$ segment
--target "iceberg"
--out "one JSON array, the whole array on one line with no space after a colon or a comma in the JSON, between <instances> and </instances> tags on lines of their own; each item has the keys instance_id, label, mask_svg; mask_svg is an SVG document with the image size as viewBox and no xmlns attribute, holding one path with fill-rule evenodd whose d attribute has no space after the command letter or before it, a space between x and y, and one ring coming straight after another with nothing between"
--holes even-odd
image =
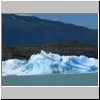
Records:
<instances>
[{"instance_id":1,"label":"iceberg","mask_svg":"<svg viewBox=\"0 0 100 100\"><path fill-rule=\"evenodd\" d=\"M41 52L37 54L33 54L30 58L29 60L12 59L7 59L9 60L2 61L2 76L13 75L18 75L16 76L25 75L36 75L53 74L57 73L64 74L70 74L70 73L74 74L89 73L98 72L98 59L93 58L89 58L83 55L77 56L61 56L58 54L50 53L52 52L46 53L45 51L41 50Z\"/></svg>"}]
</instances>

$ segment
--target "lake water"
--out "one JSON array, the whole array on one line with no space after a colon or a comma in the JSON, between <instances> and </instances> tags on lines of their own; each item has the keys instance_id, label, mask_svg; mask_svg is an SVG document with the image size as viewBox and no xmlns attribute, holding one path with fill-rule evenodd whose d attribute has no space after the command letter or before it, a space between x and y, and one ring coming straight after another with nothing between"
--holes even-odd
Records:
<instances>
[{"instance_id":1,"label":"lake water","mask_svg":"<svg viewBox=\"0 0 100 100\"><path fill-rule=\"evenodd\" d=\"M39 75L23 76L2 76L2 86L97 86L98 84L98 73L88 73L84 74L59 74L43 75Z\"/></svg>"}]
</instances>

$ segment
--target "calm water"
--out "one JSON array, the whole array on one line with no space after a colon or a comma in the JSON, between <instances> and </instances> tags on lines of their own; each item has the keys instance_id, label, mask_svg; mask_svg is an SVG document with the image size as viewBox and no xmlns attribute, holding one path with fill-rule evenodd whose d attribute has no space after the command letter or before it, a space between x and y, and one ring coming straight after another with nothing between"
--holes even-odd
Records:
<instances>
[{"instance_id":1,"label":"calm water","mask_svg":"<svg viewBox=\"0 0 100 100\"><path fill-rule=\"evenodd\" d=\"M2 86L97 86L98 84L98 73L89 73L85 74L63 74L47 75L42 75L26 76L2 76Z\"/></svg>"}]
</instances>

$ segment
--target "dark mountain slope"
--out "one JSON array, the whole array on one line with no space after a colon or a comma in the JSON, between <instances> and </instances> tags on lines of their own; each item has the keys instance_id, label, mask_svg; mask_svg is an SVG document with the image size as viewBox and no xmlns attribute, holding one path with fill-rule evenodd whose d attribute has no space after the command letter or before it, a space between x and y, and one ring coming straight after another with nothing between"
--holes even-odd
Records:
<instances>
[{"instance_id":1,"label":"dark mountain slope","mask_svg":"<svg viewBox=\"0 0 100 100\"><path fill-rule=\"evenodd\" d=\"M8 45L24 45L37 44L41 44L53 42L73 42L78 41L76 42L88 44L96 46L98 45L98 30L94 29L90 29L86 27L78 26L72 24L68 24L57 21L53 21L42 19L36 18L38 17L24 16L19 16L12 14L2 14L2 40L3 46Z\"/></svg>"}]
</instances>

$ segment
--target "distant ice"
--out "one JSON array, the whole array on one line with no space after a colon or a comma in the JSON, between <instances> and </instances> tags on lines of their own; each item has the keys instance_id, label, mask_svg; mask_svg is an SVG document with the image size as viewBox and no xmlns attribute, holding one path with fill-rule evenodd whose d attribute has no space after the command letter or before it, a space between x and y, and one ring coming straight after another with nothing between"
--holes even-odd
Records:
<instances>
[{"instance_id":1,"label":"distant ice","mask_svg":"<svg viewBox=\"0 0 100 100\"><path fill-rule=\"evenodd\" d=\"M82 56L61 56L57 54L54 54L50 52L51 53L46 53L45 51L41 50L41 53L35 54L32 55L28 61L26 60L13 59L9 59L5 61L2 61L2 76L13 75L38 75L47 74L60 73L65 74L72 73L76 74L77 73L86 73L97 72L98 70L98 60L94 58L89 58L85 56L81 55Z\"/></svg>"}]
</instances>

